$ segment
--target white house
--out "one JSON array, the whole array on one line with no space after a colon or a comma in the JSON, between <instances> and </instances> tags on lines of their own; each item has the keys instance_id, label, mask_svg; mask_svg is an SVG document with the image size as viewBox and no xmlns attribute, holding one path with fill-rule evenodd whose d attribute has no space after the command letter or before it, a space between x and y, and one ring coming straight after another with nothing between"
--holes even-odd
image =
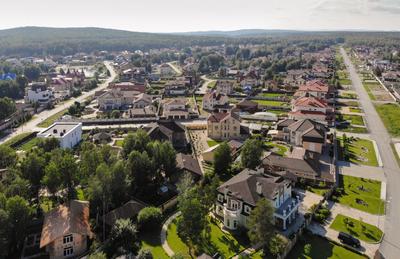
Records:
<instances>
[{"instance_id":1,"label":"white house","mask_svg":"<svg viewBox=\"0 0 400 259\"><path fill-rule=\"evenodd\" d=\"M221 93L217 91L212 91L207 93L203 96L202 105L204 110L212 110L216 108L218 106L223 106L228 104L229 100L227 95L223 93Z\"/></svg>"},{"instance_id":2,"label":"white house","mask_svg":"<svg viewBox=\"0 0 400 259\"><path fill-rule=\"evenodd\" d=\"M76 145L81 141L82 131L82 123L72 122L56 122L48 128L44 130L37 134L37 138L55 138L59 140L60 146L62 148L72 148Z\"/></svg>"},{"instance_id":3,"label":"white house","mask_svg":"<svg viewBox=\"0 0 400 259\"><path fill-rule=\"evenodd\" d=\"M36 83L31 83L29 84L27 89L26 90L25 101L32 103L47 103L51 101L53 97L53 93L49 88L48 90L47 86L45 82L34 82Z\"/></svg>"},{"instance_id":4,"label":"white house","mask_svg":"<svg viewBox=\"0 0 400 259\"><path fill-rule=\"evenodd\" d=\"M224 226L229 229L234 230L240 227L247 227L247 222L251 211L255 208L258 201L264 198L270 201L275 210L274 215L275 226L284 230L291 224L295 222L300 202L299 197L292 197L291 182L282 178L264 174L262 168L257 170L245 169L217 188L218 192L216 206L216 214L223 218Z\"/></svg>"}]
</instances>

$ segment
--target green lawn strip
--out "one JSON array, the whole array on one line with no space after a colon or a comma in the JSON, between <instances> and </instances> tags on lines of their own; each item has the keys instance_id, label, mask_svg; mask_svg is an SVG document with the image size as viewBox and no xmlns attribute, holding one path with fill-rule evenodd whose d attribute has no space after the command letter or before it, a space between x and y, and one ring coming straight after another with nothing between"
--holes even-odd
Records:
<instances>
[{"instance_id":1,"label":"green lawn strip","mask_svg":"<svg viewBox=\"0 0 400 259\"><path fill-rule=\"evenodd\" d=\"M40 139L35 137L35 138L30 139L30 140L18 147L19 150L28 151L32 149L33 147L37 146L38 142L39 144Z\"/></svg>"},{"instance_id":2,"label":"green lawn strip","mask_svg":"<svg viewBox=\"0 0 400 259\"><path fill-rule=\"evenodd\" d=\"M20 134L19 134L13 137L5 142L4 145L9 146L11 146L16 143L20 141L25 138L31 134L33 133L31 132L25 132Z\"/></svg>"},{"instance_id":3,"label":"green lawn strip","mask_svg":"<svg viewBox=\"0 0 400 259\"><path fill-rule=\"evenodd\" d=\"M356 253L348 249L333 242L327 240L321 237L308 234L303 234L304 239L299 240L291 251L286 258L301 259L342 259L346 258L351 259L364 259L368 257ZM304 247L307 243L311 245L311 250L309 254L305 254Z\"/></svg>"},{"instance_id":4,"label":"green lawn strip","mask_svg":"<svg viewBox=\"0 0 400 259\"><path fill-rule=\"evenodd\" d=\"M359 126L365 126L364 121L362 116L358 115L351 115L343 114L342 117L343 115L343 120L350 121L351 123L351 124Z\"/></svg>"},{"instance_id":5,"label":"green lawn strip","mask_svg":"<svg viewBox=\"0 0 400 259\"><path fill-rule=\"evenodd\" d=\"M337 196L337 200L342 204L373 214L380 215L384 214L384 201L380 199L381 186L381 182L374 180L367 179L349 176L343 175L339 175L339 187L343 189L343 194Z\"/></svg>"},{"instance_id":6,"label":"green lawn strip","mask_svg":"<svg viewBox=\"0 0 400 259\"><path fill-rule=\"evenodd\" d=\"M284 116L288 114L288 112L279 110L266 110L266 112L268 112L278 115Z\"/></svg>"},{"instance_id":7,"label":"green lawn strip","mask_svg":"<svg viewBox=\"0 0 400 259\"><path fill-rule=\"evenodd\" d=\"M160 234L161 229L159 227L157 230L145 232L140 234L139 237L141 241L142 248L148 249L152 252L153 258L167 259L169 257L164 250L161 243Z\"/></svg>"},{"instance_id":8,"label":"green lawn strip","mask_svg":"<svg viewBox=\"0 0 400 259\"><path fill-rule=\"evenodd\" d=\"M265 142L264 144L266 148L268 151L272 151L277 154L283 156L287 152L288 148L286 146L279 144L271 142Z\"/></svg>"},{"instance_id":9,"label":"green lawn strip","mask_svg":"<svg viewBox=\"0 0 400 259\"><path fill-rule=\"evenodd\" d=\"M267 97L283 97L286 95L282 93L262 93L256 96Z\"/></svg>"},{"instance_id":10,"label":"green lawn strip","mask_svg":"<svg viewBox=\"0 0 400 259\"><path fill-rule=\"evenodd\" d=\"M350 112L355 113L362 113L362 110L360 108L350 107L349 110Z\"/></svg>"},{"instance_id":11,"label":"green lawn strip","mask_svg":"<svg viewBox=\"0 0 400 259\"><path fill-rule=\"evenodd\" d=\"M397 104L383 104L379 105L376 105L375 107L389 133L393 136L398 137L396 136L400 136L400 106Z\"/></svg>"},{"instance_id":12,"label":"green lawn strip","mask_svg":"<svg viewBox=\"0 0 400 259\"><path fill-rule=\"evenodd\" d=\"M367 85L369 84L363 83L363 85L365 89L366 90L368 95L371 100L376 100L376 98L372 93L370 87Z\"/></svg>"},{"instance_id":13,"label":"green lawn strip","mask_svg":"<svg viewBox=\"0 0 400 259\"><path fill-rule=\"evenodd\" d=\"M345 128L337 128L337 130L342 132L357 133L361 134L368 133L368 129L365 127L355 127L350 125Z\"/></svg>"},{"instance_id":14,"label":"green lawn strip","mask_svg":"<svg viewBox=\"0 0 400 259\"><path fill-rule=\"evenodd\" d=\"M275 106L277 107L288 106L288 103L286 102L277 101L265 100L253 100L256 102L261 105L268 106Z\"/></svg>"},{"instance_id":15,"label":"green lawn strip","mask_svg":"<svg viewBox=\"0 0 400 259\"><path fill-rule=\"evenodd\" d=\"M37 126L39 127L46 128L50 126L57 120L65 114L66 114L67 110L68 109L65 109L49 117L43 121L38 124Z\"/></svg>"},{"instance_id":16,"label":"green lawn strip","mask_svg":"<svg viewBox=\"0 0 400 259\"><path fill-rule=\"evenodd\" d=\"M206 141L208 142L207 143L209 147L212 147L221 143L223 142L221 141L219 141L210 139Z\"/></svg>"},{"instance_id":17,"label":"green lawn strip","mask_svg":"<svg viewBox=\"0 0 400 259\"><path fill-rule=\"evenodd\" d=\"M119 147L123 147L124 140L116 140L114 145Z\"/></svg>"},{"instance_id":18,"label":"green lawn strip","mask_svg":"<svg viewBox=\"0 0 400 259\"><path fill-rule=\"evenodd\" d=\"M394 154L396 160L399 166L400 166L400 158L396 150L394 143L389 144L391 145L392 151Z\"/></svg>"},{"instance_id":19,"label":"green lawn strip","mask_svg":"<svg viewBox=\"0 0 400 259\"><path fill-rule=\"evenodd\" d=\"M309 186L308 185L307 190L312 192L321 196L324 196L325 194L329 189L330 188L325 187Z\"/></svg>"},{"instance_id":20,"label":"green lawn strip","mask_svg":"<svg viewBox=\"0 0 400 259\"><path fill-rule=\"evenodd\" d=\"M377 166L379 165L377 159L375 149L372 141L366 139L354 138L353 138L352 142L348 145L349 159L349 161L356 164L360 164L370 166ZM343 147L342 138L339 138L341 142L341 146ZM361 160L362 156L363 157L367 160Z\"/></svg>"},{"instance_id":21,"label":"green lawn strip","mask_svg":"<svg viewBox=\"0 0 400 259\"><path fill-rule=\"evenodd\" d=\"M340 86L341 85L351 85L352 83L350 79L344 78L346 79L339 79Z\"/></svg>"},{"instance_id":22,"label":"green lawn strip","mask_svg":"<svg viewBox=\"0 0 400 259\"><path fill-rule=\"evenodd\" d=\"M341 231L350 234L355 237L361 240L371 243L375 243L381 240L383 234L381 230L377 227L361 221L353 218L338 214L335 218L333 222L329 227L340 232ZM347 219L347 224L345 223Z\"/></svg>"},{"instance_id":23,"label":"green lawn strip","mask_svg":"<svg viewBox=\"0 0 400 259\"><path fill-rule=\"evenodd\" d=\"M199 251L212 255L218 252L224 258L229 258L232 256L245 249L241 242L228 232L224 232L214 223L210 221L210 240L205 240L200 244ZM168 226L167 238L167 242L170 247L174 252L178 252L186 257L190 259L189 250L186 244L182 242L177 233L176 219Z\"/></svg>"}]
</instances>

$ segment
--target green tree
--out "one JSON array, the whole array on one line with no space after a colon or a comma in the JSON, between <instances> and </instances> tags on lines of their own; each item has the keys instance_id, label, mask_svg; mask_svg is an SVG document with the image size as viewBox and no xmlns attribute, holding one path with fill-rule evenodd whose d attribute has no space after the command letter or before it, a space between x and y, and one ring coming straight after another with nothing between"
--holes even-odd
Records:
<instances>
[{"instance_id":1,"label":"green tree","mask_svg":"<svg viewBox=\"0 0 400 259\"><path fill-rule=\"evenodd\" d=\"M135 257L138 259L153 259L153 256L150 250L146 248L141 248L143 249L140 249L137 256Z\"/></svg>"},{"instance_id":2,"label":"green tree","mask_svg":"<svg viewBox=\"0 0 400 259\"><path fill-rule=\"evenodd\" d=\"M0 120L4 120L16 111L16 107L15 103L11 98L5 97L4 98L0 98Z\"/></svg>"},{"instance_id":3,"label":"green tree","mask_svg":"<svg viewBox=\"0 0 400 259\"><path fill-rule=\"evenodd\" d=\"M46 152L50 152L55 149L60 147L60 145L59 140L53 137L51 138L47 138L41 139L37 145L38 147L42 149Z\"/></svg>"},{"instance_id":4,"label":"green tree","mask_svg":"<svg viewBox=\"0 0 400 259\"><path fill-rule=\"evenodd\" d=\"M0 227L1 225L0 232L0 258L6 258L7 253L8 255L9 243L10 223L10 221L9 216L5 209L5 206L4 208L0 208Z\"/></svg>"},{"instance_id":5,"label":"green tree","mask_svg":"<svg viewBox=\"0 0 400 259\"><path fill-rule=\"evenodd\" d=\"M117 162L111 166L111 182L110 184L112 196L111 198L111 202L115 208L116 207L122 205L126 200L127 195L129 187L129 183L126 172L126 169L123 161L119 161Z\"/></svg>"},{"instance_id":6,"label":"green tree","mask_svg":"<svg viewBox=\"0 0 400 259\"><path fill-rule=\"evenodd\" d=\"M222 142L216 149L214 153L214 162L213 164L214 168L214 172L219 175L225 175L229 173L230 171L231 166L232 162L231 150L227 142Z\"/></svg>"},{"instance_id":7,"label":"green tree","mask_svg":"<svg viewBox=\"0 0 400 259\"><path fill-rule=\"evenodd\" d=\"M39 67L40 66L34 65L26 65L24 68L24 74L29 80L34 81L38 79L39 79L41 71Z\"/></svg>"},{"instance_id":8,"label":"green tree","mask_svg":"<svg viewBox=\"0 0 400 259\"><path fill-rule=\"evenodd\" d=\"M283 252L287 244L287 241L283 237L279 235L274 235L270 240L268 246L269 250L272 255L277 256Z\"/></svg>"},{"instance_id":9,"label":"green tree","mask_svg":"<svg viewBox=\"0 0 400 259\"><path fill-rule=\"evenodd\" d=\"M45 174L42 180L42 184L46 187L53 197L54 200L56 194L58 190L59 191L63 183L63 177L59 169L57 164L53 161L52 161L46 166L45 170Z\"/></svg>"},{"instance_id":10,"label":"green tree","mask_svg":"<svg viewBox=\"0 0 400 259\"><path fill-rule=\"evenodd\" d=\"M111 118L120 118L120 114L121 115L119 110L113 110L111 113Z\"/></svg>"},{"instance_id":11,"label":"green tree","mask_svg":"<svg viewBox=\"0 0 400 259\"><path fill-rule=\"evenodd\" d=\"M110 242L112 254L117 255L122 255L131 253L136 254L139 248L136 227L130 219L118 219L112 229L110 237Z\"/></svg>"},{"instance_id":12,"label":"green tree","mask_svg":"<svg viewBox=\"0 0 400 259\"><path fill-rule=\"evenodd\" d=\"M45 169L46 160L39 154L37 150L33 150L33 151L28 153L24 160L22 161L21 166L22 176L30 182L31 186L31 188L35 197L38 197L38 193L41 186L41 181L44 175Z\"/></svg>"},{"instance_id":13,"label":"green tree","mask_svg":"<svg viewBox=\"0 0 400 259\"><path fill-rule=\"evenodd\" d=\"M88 259L107 259L107 257L105 253L101 252L97 252L88 256Z\"/></svg>"},{"instance_id":14,"label":"green tree","mask_svg":"<svg viewBox=\"0 0 400 259\"><path fill-rule=\"evenodd\" d=\"M6 168L15 164L17 159L17 157L15 151L11 148L7 146L3 145L0 145L0 168Z\"/></svg>"},{"instance_id":15,"label":"green tree","mask_svg":"<svg viewBox=\"0 0 400 259\"><path fill-rule=\"evenodd\" d=\"M137 150L130 152L128 159L128 170L136 186L142 187L145 186L153 179L154 175L154 171L153 162L149 156L148 155L146 151L142 152L136 151Z\"/></svg>"},{"instance_id":16,"label":"green tree","mask_svg":"<svg viewBox=\"0 0 400 259\"><path fill-rule=\"evenodd\" d=\"M137 221L139 226L141 230L152 230L157 229L157 227L161 224L162 218L162 213L160 209L156 207L147 207L142 209L139 213L137 217Z\"/></svg>"},{"instance_id":17,"label":"green tree","mask_svg":"<svg viewBox=\"0 0 400 259\"><path fill-rule=\"evenodd\" d=\"M246 140L242 148L241 153L241 162L243 167L247 168L254 169L260 164L260 160L263 152L262 145L261 141L260 141L256 139L249 139L247 140Z\"/></svg>"},{"instance_id":18,"label":"green tree","mask_svg":"<svg viewBox=\"0 0 400 259\"><path fill-rule=\"evenodd\" d=\"M128 136L124 139L123 148L123 153L126 158L131 152L135 150L141 152L145 151L147 146L150 141L150 138L144 130L140 129L134 133L128 134Z\"/></svg>"},{"instance_id":19,"label":"green tree","mask_svg":"<svg viewBox=\"0 0 400 259\"><path fill-rule=\"evenodd\" d=\"M264 247L268 247L269 242L274 235L274 228L273 217L274 209L270 201L263 198L258 201L255 208L251 212L248 221L248 235L250 240L253 245L259 244L260 243L264 245Z\"/></svg>"}]
</instances>

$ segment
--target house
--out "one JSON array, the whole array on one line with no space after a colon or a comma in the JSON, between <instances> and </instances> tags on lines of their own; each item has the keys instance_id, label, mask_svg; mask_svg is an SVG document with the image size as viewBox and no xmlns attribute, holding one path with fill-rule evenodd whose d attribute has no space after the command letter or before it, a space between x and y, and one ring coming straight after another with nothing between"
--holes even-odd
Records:
<instances>
[{"instance_id":1,"label":"house","mask_svg":"<svg viewBox=\"0 0 400 259\"><path fill-rule=\"evenodd\" d=\"M118 83L110 83L108 87L110 89L117 89L125 94L123 95L125 96L132 96L132 97L145 92L146 88L147 87L143 84L141 84L130 82L122 82Z\"/></svg>"},{"instance_id":2,"label":"house","mask_svg":"<svg viewBox=\"0 0 400 259\"><path fill-rule=\"evenodd\" d=\"M58 75L57 77L53 77L51 80L50 84L50 88L53 90L54 96L58 99L64 99L70 96L73 85L73 80L72 78L68 78L64 76Z\"/></svg>"},{"instance_id":3,"label":"house","mask_svg":"<svg viewBox=\"0 0 400 259\"><path fill-rule=\"evenodd\" d=\"M82 123L72 122L56 122L46 129L37 134L37 138L54 138L58 139L61 148L72 148L76 145L81 141L82 133Z\"/></svg>"},{"instance_id":4,"label":"house","mask_svg":"<svg viewBox=\"0 0 400 259\"><path fill-rule=\"evenodd\" d=\"M167 78L172 76L175 75L175 71L173 70L171 66L165 63L159 66L159 68L161 77L165 78L165 77Z\"/></svg>"},{"instance_id":5,"label":"house","mask_svg":"<svg viewBox=\"0 0 400 259\"><path fill-rule=\"evenodd\" d=\"M234 90L234 86L235 82L231 80L218 80L216 84L216 88L217 92L223 93L227 95L228 95L232 94Z\"/></svg>"},{"instance_id":6,"label":"house","mask_svg":"<svg viewBox=\"0 0 400 259\"><path fill-rule=\"evenodd\" d=\"M188 89L186 85L185 81L177 80L173 80L175 81L168 81L165 85L164 90L164 94L168 96L178 96L185 95L188 93Z\"/></svg>"},{"instance_id":7,"label":"house","mask_svg":"<svg viewBox=\"0 0 400 259\"><path fill-rule=\"evenodd\" d=\"M283 139L293 146L303 147L304 149L321 154L325 145L326 139L326 126L324 125L309 119L303 119L305 120L300 120L289 125L283 130L288 133Z\"/></svg>"},{"instance_id":8,"label":"house","mask_svg":"<svg viewBox=\"0 0 400 259\"><path fill-rule=\"evenodd\" d=\"M289 225L295 222L300 202L299 197L292 197L292 190L291 181L285 179L281 177L264 174L262 168L257 170L245 169L217 188L216 214L223 218L223 223L225 227L231 230L235 230L241 227L247 227L248 222L248 218L251 212L256 206L258 201L264 198L271 202L275 210L273 215L276 228L286 230Z\"/></svg>"},{"instance_id":9,"label":"house","mask_svg":"<svg viewBox=\"0 0 400 259\"><path fill-rule=\"evenodd\" d=\"M319 160L320 154L303 149L299 149L298 148L299 152L295 152L296 154L289 157L283 157L277 154L271 153L266 156L262 161L262 164L266 172L283 176L290 179L295 180L299 178L310 180L317 180L321 179L321 165Z\"/></svg>"},{"instance_id":10,"label":"house","mask_svg":"<svg viewBox=\"0 0 400 259\"><path fill-rule=\"evenodd\" d=\"M115 225L115 222L119 219L136 219L137 216L142 209L146 207L146 205L140 202L134 200L130 200L132 201L129 201L123 205L107 213L104 217L105 223L109 226L111 227Z\"/></svg>"},{"instance_id":11,"label":"house","mask_svg":"<svg viewBox=\"0 0 400 259\"><path fill-rule=\"evenodd\" d=\"M184 174L190 174L194 180L194 181L198 181L199 180L203 177L203 173L201 169L200 165L197 159L193 158L193 156L187 154L179 153L176 156L176 163L177 169L178 169ZM180 177L177 179L176 180L180 180Z\"/></svg>"},{"instance_id":12,"label":"house","mask_svg":"<svg viewBox=\"0 0 400 259\"><path fill-rule=\"evenodd\" d=\"M124 100L124 96L122 92L116 89L114 90L110 90L102 94L97 98L99 109L104 111L111 110L118 110L123 108L132 103L125 99Z\"/></svg>"},{"instance_id":13,"label":"house","mask_svg":"<svg viewBox=\"0 0 400 259\"><path fill-rule=\"evenodd\" d=\"M202 106L204 110L213 110L218 106L225 106L229 103L229 99L227 95L223 93L221 93L217 91L209 91L211 92L207 92L204 96L203 95Z\"/></svg>"},{"instance_id":14,"label":"house","mask_svg":"<svg viewBox=\"0 0 400 259\"><path fill-rule=\"evenodd\" d=\"M186 149L189 142L187 138L185 128L179 124L173 121L159 121L156 123L149 124L149 128L148 133L151 139L155 140L164 141L170 141L175 149Z\"/></svg>"},{"instance_id":15,"label":"house","mask_svg":"<svg viewBox=\"0 0 400 259\"><path fill-rule=\"evenodd\" d=\"M334 109L329 105L326 100L314 97L306 96L305 97L301 97L292 101L292 111L288 114L290 119L300 120L303 119L312 119L323 124L331 126L334 125L335 119Z\"/></svg>"},{"instance_id":16,"label":"house","mask_svg":"<svg viewBox=\"0 0 400 259\"><path fill-rule=\"evenodd\" d=\"M213 163L214 161L214 154L216 149L218 148L219 144L217 145L215 145L205 150L202 154L203 160L208 163ZM239 152L240 149L243 144L242 142L235 140L231 140L227 143L230 148L233 159L234 158L238 156Z\"/></svg>"},{"instance_id":17,"label":"house","mask_svg":"<svg viewBox=\"0 0 400 259\"><path fill-rule=\"evenodd\" d=\"M89 202L85 201L72 200L65 204L61 205L45 214L40 243L40 248L45 247L48 253L50 258L76 258L78 257L87 251L87 239L93 237L89 221Z\"/></svg>"},{"instance_id":18,"label":"house","mask_svg":"<svg viewBox=\"0 0 400 259\"><path fill-rule=\"evenodd\" d=\"M236 139L240 138L240 119L237 114L233 112L229 112L225 113L217 112L218 113L213 113L208 117L207 122L207 133L209 138L217 140L225 140Z\"/></svg>"},{"instance_id":19,"label":"house","mask_svg":"<svg viewBox=\"0 0 400 259\"><path fill-rule=\"evenodd\" d=\"M73 86L80 85L85 81L86 76L83 70L80 73L78 70L72 69L71 71L69 68L65 74L65 77L73 79L72 80Z\"/></svg>"},{"instance_id":20,"label":"house","mask_svg":"<svg viewBox=\"0 0 400 259\"><path fill-rule=\"evenodd\" d=\"M143 108L152 105L152 96L144 93L142 93L134 97L134 99L132 103L132 108Z\"/></svg>"},{"instance_id":21,"label":"house","mask_svg":"<svg viewBox=\"0 0 400 259\"><path fill-rule=\"evenodd\" d=\"M147 106L143 108L136 108L128 109L123 115L123 117L128 118L156 118L157 116L157 111L155 107L153 106Z\"/></svg>"},{"instance_id":22,"label":"house","mask_svg":"<svg viewBox=\"0 0 400 259\"><path fill-rule=\"evenodd\" d=\"M250 100L244 99L243 100L236 104L236 108L240 110L241 112L245 112L254 113L258 111L259 109L258 103Z\"/></svg>"},{"instance_id":23,"label":"house","mask_svg":"<svg viewBox=\"0 0 400 259\"><path fill-rule=\"evenodd\" d=\"M189 111L187 107L187 100L183 98L176 98L174 99L170 99L166 100L163 104L163 117L167 119L188 119L189 115Z\"/></svg>"},{"instance_id":24,"label":"house","mask_svg":"<svg viewBox=\"0 0 400 259\"><path fill-rule=\"evenodd\" d=\"M294 95L296 97L303 97L308 95L309 96L315 97L320 99L324 99L326 100L334 98L334 90L332 87L325 83L319 80L312 80L314 81L309 81L305 84L301 85Z\"/></svg>"},{"instance_id":25,"label":"house","mask_svg":"<svg viewBox=\"0 0 400 259\"><path fill-rule=\"evenodd\" d=\"M52 101L53 97L53 93L52 90L48 89L48 88L45 82L32 82L34 83L29 83L28 87L26 88L25 101L28 102L33 103L46 104Z\"/></svg>"}]
</instances>

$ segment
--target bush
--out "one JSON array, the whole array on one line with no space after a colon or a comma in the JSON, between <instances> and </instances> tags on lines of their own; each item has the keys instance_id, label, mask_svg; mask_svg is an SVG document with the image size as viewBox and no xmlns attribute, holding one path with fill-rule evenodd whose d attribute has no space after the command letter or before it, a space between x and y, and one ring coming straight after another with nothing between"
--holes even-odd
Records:
<instances>
[{"instance_id":1,"label":"bush","mask_svg":"<svg viewBox=\"0 0 400 259\"><path fill-rule=\"evenodd\" d=\"M304 247L304 252L306 255L310 255L312 247L311 244L306 244Z\"/></svg>"},{"instance_id":2,"label":"bush","mask_svg":"<svg viewBox=\"0 0 400 259\"><path fill-rule=\"evenodd\" d=\"M162 218L162 213L160 209L155 207L146 207L140 211L137 217L137 222L141 229L147 229L147 230L156 228L157 227L161 224Z\"/></svg>"},{"instance_id":3,"label":"bush","mask_svg":"<svg viewBox=\"0 0 400 259\"><path fill-rule=\"evenodd\" d=\"M150 250L145 248L142 248L138 253L137 257L135 258L140 259L153 259L153 256Z\"/></svg>"}]
</instances>

